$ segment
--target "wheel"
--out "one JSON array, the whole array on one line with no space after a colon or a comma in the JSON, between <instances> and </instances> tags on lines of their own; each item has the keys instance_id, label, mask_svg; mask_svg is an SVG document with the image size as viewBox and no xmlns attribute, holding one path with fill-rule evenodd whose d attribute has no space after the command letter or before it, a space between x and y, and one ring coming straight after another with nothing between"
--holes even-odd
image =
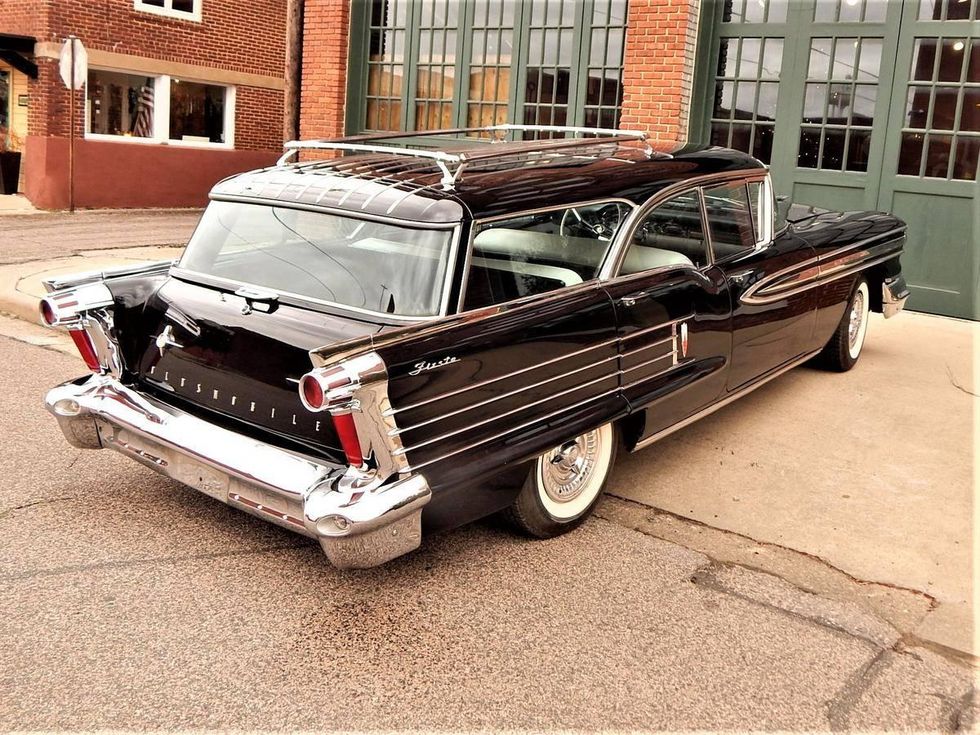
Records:
<instances>
[{"instance_id":1,"label":"wheel","mask_svg":"<svg viewBox=\"0 0 980 735\"><path fill-rule=\"evenodd\" d=\"M855 365L861 353L866 336L870 306L869 288L866 280L862 279L857 284L842 318L833 335L818 357L818 361L826 368L841 372L849 370Z\"/></svg>"},{"instance_id":2,"label":"wheel","mask_svg":"<svg viewBox=\"0 0 980 735\"><path fill-rule=\"evenodd\" d=\"M524 485L515 501L505 514L509 521L521 531L537 538L550 538L567 532L577 527L587 518L597 503L604 489L616 456L618 441L617 432L613 424L606 424L598 429L585 433L546 452L536 459Z\"/></svg>"}]
</instances>

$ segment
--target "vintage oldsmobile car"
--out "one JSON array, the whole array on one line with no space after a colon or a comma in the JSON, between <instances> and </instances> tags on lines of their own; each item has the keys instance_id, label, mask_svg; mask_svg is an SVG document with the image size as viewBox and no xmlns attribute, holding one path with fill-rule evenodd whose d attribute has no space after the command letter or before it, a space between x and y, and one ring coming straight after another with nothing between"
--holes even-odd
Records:
<instances>
[{"instance_id":1,"label":"vintage oldsmobile car","mask_svg":"<svg viewBox=\"0 0 980 735\"><path fill-rule=\"evenodd\" d=\"M745 153L699 146L657 153L640 133L500 125L476 132L496 142L456 143L449 151L398 147L382 136L290 143L279 165L221 181L180 261L54 280L41 308L44 323L68 329L92 374L50 390L45 404L76 447L113 449L222 501L315 539L337 567L374 566L419 547L421 535L502 511L527 534L548 538L581 524L599 500L620 445L631 452L650 444L814 357L833 370L849 370L860 357L870 310L896 314L908 295L899 265L906 225L888 213L820 211L776 202L766 168ZM300 149L330 149L333 158L288 163ZM446 137L473 131L437 131Z\"/></svg>"}]
</instances>

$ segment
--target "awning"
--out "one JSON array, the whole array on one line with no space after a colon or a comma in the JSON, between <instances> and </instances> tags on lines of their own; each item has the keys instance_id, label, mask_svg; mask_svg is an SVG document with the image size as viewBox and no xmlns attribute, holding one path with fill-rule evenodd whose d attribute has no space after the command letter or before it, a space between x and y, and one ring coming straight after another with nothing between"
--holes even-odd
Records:
<instances>
[{"instance_id":1,"label":"awning","mask_svg":"<svg viewBox=\"0 0 980 735\"><path fill-rule=\"evenodd\" d=\"M0 59L8 63L14 68L28 76L36 79L38 75L38 67L29 57L33 56L36 39L32 37L0 33Z\"/></svg>"}]
</instances>

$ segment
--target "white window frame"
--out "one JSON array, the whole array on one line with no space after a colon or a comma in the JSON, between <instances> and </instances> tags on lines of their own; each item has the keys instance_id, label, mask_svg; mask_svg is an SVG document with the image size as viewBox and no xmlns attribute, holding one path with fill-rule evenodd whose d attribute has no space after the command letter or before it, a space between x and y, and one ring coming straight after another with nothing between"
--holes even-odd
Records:
<instances>
[{"instance_id":1,"label":"white window frame","mask_svg":"<svg viewBox=\"0 0 980 735\"><path fill-rule=\"evenodd\" d=\"M91 71L102 71L154 78L154 98L153 135L148 138L95 133L91 132L90 102L87 78L85 89L85 102L84 137L89 140L146 145L158 145L225 150L235 150L235 127L237 95L237 87L201 79L179 76L180 80L225 88L224 119L224 142L220 143L196 141L170 140L170 92L173 75L160 75L146 74L122 68L91 66Z\"/></svg>"},{"instance_id":2,"label":"white window frame","mask_svg":"<svg viewBox=\"0 0 980 735\"><path fill-rule=\"evenodd\" d=\"M134 9L139 11L167 17L196 22L200 23L202 19L202 6L203 0L193 0L193 11L190 12L173 9L173 0L164 0L164 7L147 4L146 0L134 0Z\"/></svg>"}]
</instances>

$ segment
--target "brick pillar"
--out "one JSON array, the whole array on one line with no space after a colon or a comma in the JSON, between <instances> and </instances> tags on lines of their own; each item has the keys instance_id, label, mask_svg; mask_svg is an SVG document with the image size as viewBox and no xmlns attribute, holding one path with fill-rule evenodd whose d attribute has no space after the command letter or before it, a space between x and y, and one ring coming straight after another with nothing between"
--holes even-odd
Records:
<instances>
[{"instance_id":1,"label":"brick pillar","mask_svg":"<svg viewBox=\"0 0 980 735\"><path fill-rule=\"evenodd\" d=\"M655 140L669 142L685 140L688 132L700 0L630 0L623 75L624 98L621 127L647 130Z\"/></svg>"},{"instance_id":2,"label":"brick pillar","mask_svg":"<svg viewBox=\"0 0 980 735\"><path fill-rule=\"evenodd\" d=\"M350 18L350 2L359 0L306 0L304 14L304 26L300 123L300 134L302 139L338 137L344 134L345 109Z\"/></svg>"}]
</instances>

